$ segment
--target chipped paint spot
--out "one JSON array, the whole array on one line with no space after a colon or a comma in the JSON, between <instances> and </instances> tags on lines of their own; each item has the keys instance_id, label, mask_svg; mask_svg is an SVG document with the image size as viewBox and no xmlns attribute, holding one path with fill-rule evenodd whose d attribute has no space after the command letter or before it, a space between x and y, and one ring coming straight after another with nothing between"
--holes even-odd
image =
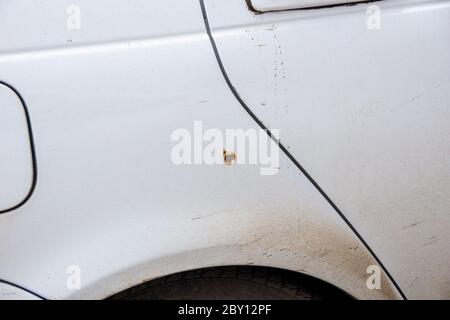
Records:
<instances>
[{"instance_id":1,"label":"chipped paint spot","mask_svg":"<svg viewBox=\"0 0 450 320\"><path fill-rule=\"evenodd\" d=\"M223 151L223 157L225 165L232 165L234 161L235 163L237 159L237 157L236 153L224 150Z\"/></svg>"}]
</instances>

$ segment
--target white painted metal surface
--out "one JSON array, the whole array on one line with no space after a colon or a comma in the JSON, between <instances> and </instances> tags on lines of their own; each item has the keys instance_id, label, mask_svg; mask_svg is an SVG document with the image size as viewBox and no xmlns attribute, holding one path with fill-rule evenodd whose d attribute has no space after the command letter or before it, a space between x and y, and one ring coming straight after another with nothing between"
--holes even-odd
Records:
<instances>
[{"instance_id":1,"label":"white painted metal surface","mask_svg":"<svg viewBox=\"0 0 450 320\"><path fill-rule=\"evenodd\" d=\"M361 2L361 0L251 0L250 2L255 10L260 12L275 11L288 10L306 8L321 7L325 6L345 4L349 4L357 2Z\"/></svg>"},{"instance_id":2,"label":"white painted metal surface","mask_svg":"<svg viewBox=\"0 0 450 320\"><path fill-rule=\"evenodd\" d=\"M450 216L449 212L450 176L450 10L450 1L385 1L369 4L302 11L279 12L256 15L248 12L240 0L220 1L206 1L208 12L221 57L232 83L252 111L270 128L281 128L282 141L292 154L310 173L347 216L390 270L408 296L412 298L450 298ZM379 28L373 25L374 12L379 14Z\"/></svg>"},{"instance_id":3,"label":"white painted metal surface","mask_svg":"<svg viewBox=\"0 0 450 320\"><path fill-rule=\"evenodd\" d=\"M52 299L101 299L145 281L177 272L213 266L234 265L268 266L297 271L323 279L358 298L389 299L401 297L384 273L380 291L367 288L367 267L378 263L335 211L285 155L281 154L279 174L262 177L258 167L251 165L230 166L174 165L171 160L171 133L178 128L192 129L194 121L201 120L207 128L258 128L257 124L239 104L224 81L206 32L198 0L143 1L79 0L3 0L0 7L0 79L14 85L26 102L31 116L38 162L39 180L33 196L19 209L0 216L0 278ZM386 121L397 134L400 129L412 132L434 129L437 140L420 144L425 150L437 152L437 158L421 155L416 161L439 161L442 170L446 149L434 147L446 141L440 134L448 131L445 122L447 113L440 96L426 99L431 117L441 116L432 129L426 112L417 106L419 115L426 125L407 128L417 116L400 114L407 122L396 129L394 119L380 118L376 128L366 114L354 105L354 99L363 100L366 85L376 83L375 97L383 98L385 90L396 103L436 79L445 81L447 45L441 38L447 15L447 1L424 7L401 6L387 15L392 18L421 16L428 12L431 22L419 34L426 44L407 54L415 62L436 49L444 50L427 67L420 67L423 77L410 88L405 69L416 72L405 59L404 36L410 31L400 22L397 42L387 34L387 51L372 53L382 39L364 40L364 33L355 26L360 19L356 11L311 12L311 17L295 12L253 16L241 0L207 1L208 11L227 71L249 105L253 106L253 99L266 104L267 112L256 111L272 129L280 125L282 139L326 188L350 216L411 296L444 296L447 257L443 251L447 221L443 211L442 193L426 193L423 197L435 197L435 217L415 225L415 218L422 217L423 206L401 196L402 191L382 182L384 175L371 174L377 197L367 198L367 185L357 179L357 189L353 189L357 173L365 174L351 166L361 160L358 153L337 153L342 134L351 134L359 146L366 146L363 160L373 159L369 143L388 132L382 124ZM364 69L375 77L380 58L394 71L390 82L380 75L369 82L359 81L357 70ZM395 167L405 174L415 163L416 149L394 136L387 139L409 154L408 160ZM274 59L279 63L289 61L283 71L293 83L274 78ZM421 249L415 248L430 230L439 233L438 240ZM80 11L80 28L68 28L67 23L77 6ZM441 263L437 265L417 261L417 267L409 265L411 253ZM80 288L74 288L67 284L74 269L80 271ZM388 190L397 200L381 207L380 202ZM405 221L406 211L395 210L400 202L410 211L411 222ZM343 114L350 119L364 119L350 127L343 121ZM372 211L349 210L356 206L369 206L373 200ZM288 103L287 115L283 99L299 99L299 105ZM409 280L413 272L418 278L416 286ZM355 86L352 90L343 88L350 80ZM321 99L332 99L335 110ZM447 180L444 172L441 176L443 191ZM340 77L324 76L325 69ZM346 57L347 64L331 64ZM280 60L278 50L289 57ZM305 83L311 95L304 97ZM331 28L323 21L328 15ZM370 128L369 136L360 128ZM427 291L434 282L435 292ZM385 160L384 153L374 158ZM313 104L311 108L293 107ZM435 42L428 36L433 31ZM259 69L266 64L265 74ZM337 99L337 92L346 93ZM403 186L411 184L400 179ZM430 173L424 169L423 178ZM330 149L328 141L336 145Z\"/></svg>"},{"instance_id":4,"label":"white painted metal surface","mask_svg":"<svg viewBox=\"0 0 450 320\"><path fill-rule=\"evenodd\" d=\"M27 121L24 107L21 102L19 97L12 89L5 85L0 83L0 187L0 212L8 210L18 205L27 197L33 182L33 163Z\"/></svg>"},{"instance_id":5,"label":"white painted metal surface","mask_svg":"<svg viewBox=\"0 0 450 320\"><path fill-rule=\"evenodd\" d=\"M97 44L57 43L53 49L20 50L37 42L35 33L24 34L19 48L0 56L1 77L13 83L27 101L33 121L40 176L35 194L26 205L13 213L0 216L0 277L33 290L48 298L103 298L146 280L189 269L230 264L274 266L304 272L329 281L357 297L392 298L398 295L385 278L383 290L368 290L366 286L366 267L375 262L339 217L286 158L282 158L280 174L263 177L256 166L175 166L170 160L171 147L170 136L174 129L192 127L195 120L203 120L206 126L217 128L256 128L254 121L243 111L225 85L204 29L202 14L197 1L179 1L177 9L152 20L141 16L142 23L153 23L141 38L103 42L111 36L106 25L116 23L114 18L102 20L104 35L96 37ZM81 268L81 290L69 290L67 268L74 265ZM44 1L47 5L31 10L27 18L30 23L42 18L52 1ZM95 15L95 9L104 14L104 9L91 1L78 1L79 6ZM162 20L177 21L181 11L186 18L177 22L179 28L193 31L182 35ZM134 6L129 2L120 2L124 9ZM155 9L142 3L140 10Z\"/></svg>"}]
</instances>

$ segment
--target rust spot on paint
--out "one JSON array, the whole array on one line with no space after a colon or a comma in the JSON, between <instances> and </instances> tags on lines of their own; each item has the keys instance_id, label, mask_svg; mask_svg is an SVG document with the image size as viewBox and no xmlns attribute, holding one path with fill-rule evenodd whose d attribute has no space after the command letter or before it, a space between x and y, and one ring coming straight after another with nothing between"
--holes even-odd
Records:
<instances>
[{"instance_id":1,"label":"rust spot on paint","mask_svg":"<svg viewBox=\"0 0 450 320\"><path fill-rule=\"evenodd\" d=\"M223 157L225 165L230 165L237 160L237 156L236 153L224 150L223 151Z\"/></svg>"}]
</instances>

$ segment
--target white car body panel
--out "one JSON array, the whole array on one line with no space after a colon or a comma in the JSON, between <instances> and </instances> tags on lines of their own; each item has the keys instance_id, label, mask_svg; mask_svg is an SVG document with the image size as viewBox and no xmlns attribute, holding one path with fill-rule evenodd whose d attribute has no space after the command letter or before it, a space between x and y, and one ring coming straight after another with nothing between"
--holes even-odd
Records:
<instances>
[{"instance_id":1,"label":"white car body panel","mask_svg":"<svg viewBox=\"0 0 450 320\"><path fill-rule=\"evenodd\" d=\"M450 176L450 1L377 1L381 14L381 30L369 30L366 25L368 4L303 11L278 12L256 15L248 11L241 0L206 1L210 24L223 63L233 85L247 105L268 128L281 128L283 143L349 219L366 240L410 298L450 298L450 216L449 212Z\"/></svg>"},{"instance_id":2,"label":"white car body panel","mask_svg":"<svg viewBox=\"0 0 450 320\"><path fill-rule=\"evenodd\" d=\"M322 279L359 299L401 299L401 294L383 271L381 290L370 290L367 286L367 267L379 263L358 237L286 155L281 154L279 174L271 176L262 176L257 165L224 166L176 166L171 161L171 133L178 128L192 129L195 120L202 120L205 126L224 130L228 128L260 128L234 97L223 78L206 31L199 0L146 1L76 0L5 0L0 5L0 79L14 86L26 102L32 123L38 170L37 186L32 196L21 208L0 215L0 278L50 299L102 299L146 281L186 270L227 265L257 265L296 271ZM389 267L408 286L412 266L399 264L409 260L398 249L394 235L379 236L379 224L385 224L386 213L373 220L366 214L358 216L349 209L352 218ZM236 35L236 49L251 54L255 53L234 23L249 24L245 2L206 0L214 27L222 31L220 50L230 50L229 35ZM255 65L242 55L241 71L248 70L246 77L237 71L233 58L224 61L233 81L238 75L244 80L255 75ZM82 21L80 30L66 29L67 8L72 5L81 8ZM335 173L335 163L328 161L326 167L327 178L319 174L319 181L330 188L327 179L339 179L344 190L352 184ZM423 262L417 261L422 273L434 283L449 274L439 265L425 271ZM443 225L428 224L441 236L431 248L439 251L446 236L440 228L448 228L447 218L437 211L436 216ZM81 273L81 287L75 291L67 285L70 266L79 266ZM428 287L419 280L420 286L401 287L413 297L426 295ZM281 139L290 140L297 132L283 125L276 114L271 116L281 128ZM418 252L448 265L448 255L442 252ZM237 8L237 12L229 12L226 22L213 8L219 6L225 9ZM401 215L392 215L392 228L406 223ZM437 96L435 109L442 117L448 113ZM327 159L317 159L317 168L306 159L314 175ZM309 142L303 142L312 156L319 155ZM400 100L408 93L400 90L395 98ZM436 205L441 209L442 194L438 193ZM445 44L432 42L436 46L449 51ZM439 18L429 28L441 26ZM443 286L435 294L443 297ZM319 46L323 39L317 39L313 44ZM347 199L334 194L339 202ZM393 261L392 255L399 255L399 260ZM252 83L259 89L258 79ZM448 124L441 129L448 133ZM380 193L387 186L378 186ZM442 80L440 72L435 79Z\"/></svg>"}]
</instances>

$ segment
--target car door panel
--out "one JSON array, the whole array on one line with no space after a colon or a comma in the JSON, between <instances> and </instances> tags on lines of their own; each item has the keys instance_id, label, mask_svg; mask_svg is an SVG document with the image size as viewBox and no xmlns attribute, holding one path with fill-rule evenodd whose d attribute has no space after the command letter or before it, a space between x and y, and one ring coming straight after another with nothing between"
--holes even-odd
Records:
<instances>
[{"instance_id":1,"label":"car door panel","mask_svg":"<svg viewBox=\"0 0 450 320\"><path fill-rule=\"evenodd\" d=\"M280 129L280 140L291 154L312 176L352 223L387 267L409 298L449 298L450 288L449 250L450 138L450 1L388 1L366 4L309 10L300 10L255 14L240 0L206 0L205 4L209 22L221 61L233 87L254 115L268 128ZM380 25L373 24L373 18L379 18Z\"/></svg>"}]
</instances>

